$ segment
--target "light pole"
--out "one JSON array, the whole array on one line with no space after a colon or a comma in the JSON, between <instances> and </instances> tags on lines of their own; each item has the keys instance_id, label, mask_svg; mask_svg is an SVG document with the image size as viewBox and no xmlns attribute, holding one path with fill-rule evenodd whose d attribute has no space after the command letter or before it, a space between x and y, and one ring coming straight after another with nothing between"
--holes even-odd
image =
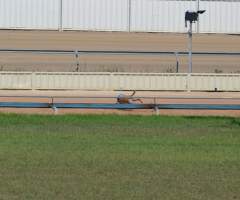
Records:
<instances>
[{"instance_id":1,"label":"light pole","mask_svg":"<svg viewBox=\"0 0 240 200\"><path fill-rule=\"evenodd\" d=\"M189 37L188 44L189 54L189 58L188 73L192 73L192 24L196 22L197 20L198 22L199 14L202 14L206 11L204 10L200 10L196 12L192 11L186 11L185 14L185 26L187 29L187 25L189 21L188 39Z\"/></svg>"},{"instance_id":2,"label":"light pole","mask_svg":"<svg viewBox=\"0 0 240 200\"><path fill-rule=\"evenodd\" d=\"M59 19L59 23L58 26L59 26L58 29L59 31L63 31L63 0L59 0L59 17L58 21Z\"/></svg>"},{"instance_id":3,"label":"light pole","mask_svg":"<svg viewBox=\"0 0 240 200\"><path fill-rule=\"evenodd\" d=\"M191 73L192 73L192 24L191 22L189 28L188 32L189 44L188 42L189 55L189 59L188 72Z\"/></svg>"}]
</instances>

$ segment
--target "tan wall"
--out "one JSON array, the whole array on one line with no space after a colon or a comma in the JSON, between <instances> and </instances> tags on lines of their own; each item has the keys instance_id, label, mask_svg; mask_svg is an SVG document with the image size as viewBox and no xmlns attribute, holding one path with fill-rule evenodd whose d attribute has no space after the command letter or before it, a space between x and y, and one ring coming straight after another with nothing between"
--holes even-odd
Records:
<instances>
[{"instance_id":1,"label":"tan wall","mask_svg":"<svg viewBox=\"0 0 240 200\"><path fill-rule=\"evenodd\" d=\"M198 91L214 91L215 87L219 91L240 91L240 74L197 74L175 73L102 73L94 73L83 72L79 73L75 72L74 73L62 72L0 72L0 89L32 89L55 90L132 90L146 90L181 91L185 90Z\"/></svg>"}]
</instances>

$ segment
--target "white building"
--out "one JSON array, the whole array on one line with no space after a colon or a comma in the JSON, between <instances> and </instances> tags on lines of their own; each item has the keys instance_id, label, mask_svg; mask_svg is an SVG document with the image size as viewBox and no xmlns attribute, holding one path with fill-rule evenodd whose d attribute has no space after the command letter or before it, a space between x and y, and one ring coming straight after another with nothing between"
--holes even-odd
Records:
<instances>
[{"instance_id":1,"label":"white building","mask_svg":"<svg viewBox=\"0 0 240 200\"><path fill-rule=\"evenodd\" d=\"M186 32L184 25L184 14L186 10L206 9L206 13L200 16L200 22L194 26L194 31L202 33L227 33L240 34L240 0L197 0L193 1L189 0L0 0L0 29L37 29L56 30L60 29L65 30L79 30L102 31L121 31L144 32Z\"/></svg>"}]
</instances>

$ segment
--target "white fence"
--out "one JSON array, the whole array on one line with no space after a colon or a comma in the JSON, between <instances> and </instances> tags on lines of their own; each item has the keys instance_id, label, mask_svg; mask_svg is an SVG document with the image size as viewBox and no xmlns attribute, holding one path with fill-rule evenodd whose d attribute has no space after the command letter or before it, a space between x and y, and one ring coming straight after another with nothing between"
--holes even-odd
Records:
<instances>
[{"instance_id":1,"label":"white fence","mask_svg":"<svg viewBox=\"0 0 240 200\"><path fill-rule=\"evenodd\" d=\"M240 74L200 74L166 73L86 73L88 72L81 73L39 72L0 72L0 89L30 89L53 90L150 90L155 91L159 90L164 91L186 91L184 90L193 91L240 91Z\"/></svg>"},{"instance_id":2,"label":"white fence","mask_svg":"<svg viewBox=\"0 0 240 200\"><path fill-rule=\"evenodd\" d=\"M189 10L206 9L206 13L200 16L200 22L194 25L194 30L203 33L232 33L236 34L240 33L240 0L151 0L0 0L0 29L26 29L81 30L119 31L146 32L186 32L184 25L184 11Z\"/></svg>"}]
</instances>

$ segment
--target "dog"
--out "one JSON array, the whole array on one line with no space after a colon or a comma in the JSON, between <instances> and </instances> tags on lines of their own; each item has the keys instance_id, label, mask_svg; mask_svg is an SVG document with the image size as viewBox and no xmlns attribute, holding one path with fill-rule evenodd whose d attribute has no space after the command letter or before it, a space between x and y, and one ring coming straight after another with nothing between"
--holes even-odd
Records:
<instances>
[{"instance_id":1,"label":"dog","mask_svg":"<svg viewBox=\"0 0 240 200\"><path fill-rule=\"evenodd\" d=\"M117 103L120 104L130 104L130 103L138 101L138 102L143 103L141 99L132 97L135 95L136 91L132 91L134 92L130 95L120 94L117 96Z\"/></svg>"}]
</instances>

